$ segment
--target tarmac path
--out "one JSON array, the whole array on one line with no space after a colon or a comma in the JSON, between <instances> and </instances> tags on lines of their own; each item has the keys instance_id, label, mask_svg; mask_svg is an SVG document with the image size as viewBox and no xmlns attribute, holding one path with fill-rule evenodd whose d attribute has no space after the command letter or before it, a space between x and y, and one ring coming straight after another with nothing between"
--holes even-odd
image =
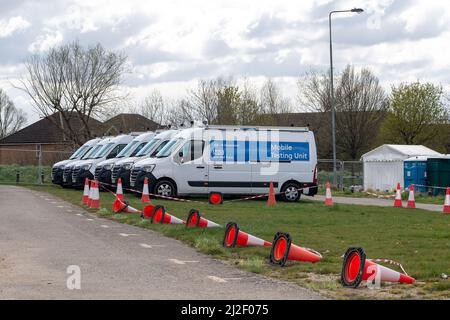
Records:
<instances>
[{"instance_id":1,"label":"tarmac path","mask_svg":"<svg viewBox=\"0 0 450 320\"><path fill-rule=\"evenodd\" d=\"M156 232L100 218L51 195L14 186L0 186L0 299L323 299L319 294L291 283L274 280L258 275L242 271L234 267L199 253L192 248L176 240L163 236Z\"/></svg>"}]
</instances>

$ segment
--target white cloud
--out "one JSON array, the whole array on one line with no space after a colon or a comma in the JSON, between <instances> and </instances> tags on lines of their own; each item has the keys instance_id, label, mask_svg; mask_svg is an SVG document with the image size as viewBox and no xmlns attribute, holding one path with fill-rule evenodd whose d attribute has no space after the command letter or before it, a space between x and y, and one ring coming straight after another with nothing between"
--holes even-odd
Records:
<instances>
[{"instance_id":1,"label":"white cloud","mask_svg":"<svg viewBox=\"0 0 450 320\"><path fill-rule=\"evenodd\" d=\"M63 36L61 32L59 31L46 31L48 32L44 34L37 37L35 41L29 45L28 50L32 53L37 53L46 51L55 46L59 44L63 41Z\"/></svg>"},{"instance_id":2,"label":"white cloud","mask_svg":"<svg viewBox=\"0 0 450 320\"><path fill-rule=\"evenodd\" d=\"M16 16L8 19L4 19L0 20L0 38L8 37L12 35L17 31L22 31L30 27L31 23L26 20L20 16Z\"/></svg>"}]
</instances>

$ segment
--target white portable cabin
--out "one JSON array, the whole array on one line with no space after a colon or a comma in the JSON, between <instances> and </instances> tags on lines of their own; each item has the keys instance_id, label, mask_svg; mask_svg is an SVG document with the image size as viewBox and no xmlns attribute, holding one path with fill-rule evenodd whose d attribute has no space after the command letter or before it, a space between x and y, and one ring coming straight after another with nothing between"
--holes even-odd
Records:
<instances>
[{"instance_id":1,"label":"white portable cabin","mask_svg":"<svg viewBox=\"0 0 450 320\"><path fill-rule=\"evenodd\" d=\"M397 183L400 183L401 187L404 188L404 160L417 156L439 156L439 153L422 145L393 145L385 144L364 154L361 158L363 162L364 178L364 190L370 189L384 191L391 190L396 187Z\"/></svg>"}]
</instances>

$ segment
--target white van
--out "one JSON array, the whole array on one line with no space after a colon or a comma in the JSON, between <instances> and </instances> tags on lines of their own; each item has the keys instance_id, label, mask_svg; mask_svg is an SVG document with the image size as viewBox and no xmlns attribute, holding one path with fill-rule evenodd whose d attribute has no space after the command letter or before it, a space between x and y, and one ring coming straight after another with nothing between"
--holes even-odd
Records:
<instances>
[{"instance_id":1,"label":"white van","mask_svg":"<svg viewBox=\"0 0 450 320\"><path fill-rule=\"evenodd\" d=\"M130 186L141 189L144 178L148 177L152 193L168 196L204 194L211 192L220 192L224 194L266 194L272 181L276 192L281 192L282 199L288 201L297 201L302 193L312 196L317 193L317 158L314 134L308 128L282 127L222 126L208 126L203 128L194 128L182 130L153 158L137 162L133 167L130 178Z\"/></svg>"},{"instance_id":2,"label":"white van","mask_svg":"<svg viewBox=\"0 0 450 320\"><path fill-rule=\"evenodd\" d=\"M99 143L103 139L97 138L88 141L75 151L69 158L69 159L58 162L53 165L51 175L52 183L60 185L63 183L63 174L65 166L70 164L80 159L88 153L95 145Z\"/></svg>"},{"instance_id":3,"label":"white van","mask_svg":"<svg viewBox=\"0 0 450 320\"><path fill-rule=\"evenodd\" d=\"M112 169L115 163L119 161L130 157L134 157L145 145L155 137L156 133L152 132L148 132L146 133L140 134L133 139L126 147L122 149L116 157L105 160L97 164L95 171L94 178L99 181L108 184L112 184Z\"/></svg>"},{"instance_id":4,"label":"white van","mask_svg":"<svg viewBox=\"0 0 450 320\"><path fill-rule=\"evenodd\" d=\"M89 158L79 161L75 164L72 170L72 187L77 188L81 188L84 186L85 178L93 179L95 171L97 164L107 159L113 158L117 156L124 147L137 135L120 135L118 136L102 140L102 146L96 153L89 156Z\"/></svg>"},{"instance_id":5,"label":"white van","mask_svg":"<svg viewBox=\"0 0 450 320\"><path fill-rule=\"evenodd\" d=\"M125 189L130 187L129 179L130 181L130 174L132 165L141 160L146 159L149 157L154 157L172 138L179 130L167 130L159 133L151 140L141 148L139 152L134 156L126 158L120 160L115 163L112 169L112 173L111 178L112 184L116 184L119 178L121 178L122 184Z\"/></svg>"}]
</instances>

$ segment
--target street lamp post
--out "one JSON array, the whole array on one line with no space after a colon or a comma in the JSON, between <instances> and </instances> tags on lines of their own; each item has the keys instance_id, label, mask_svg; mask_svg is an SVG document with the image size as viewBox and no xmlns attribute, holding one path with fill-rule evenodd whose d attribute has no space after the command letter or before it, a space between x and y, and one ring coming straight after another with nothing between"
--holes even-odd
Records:
<instances>
[{"instance_id":1,"label":"street lamp post","mask_svg":"<svg viewBox=\"0 0 450 320\"><path fill-rule=\"evenodd\" d=\"M332 43L332 26L331 22L332 14L337 13L348 13L348 12L361 14L364 10L360 8L355 8L350 10L341 10L331 11L329 14L329 26L330 48L330 100L332 120L332 134L333 168L333 184L336 185L337 183L336 149L336 133L335 126L336 128L335 119L334 93L334 85L333 76L334 78L333 70L333 66Z\"/></svg>"}]
</instances>

